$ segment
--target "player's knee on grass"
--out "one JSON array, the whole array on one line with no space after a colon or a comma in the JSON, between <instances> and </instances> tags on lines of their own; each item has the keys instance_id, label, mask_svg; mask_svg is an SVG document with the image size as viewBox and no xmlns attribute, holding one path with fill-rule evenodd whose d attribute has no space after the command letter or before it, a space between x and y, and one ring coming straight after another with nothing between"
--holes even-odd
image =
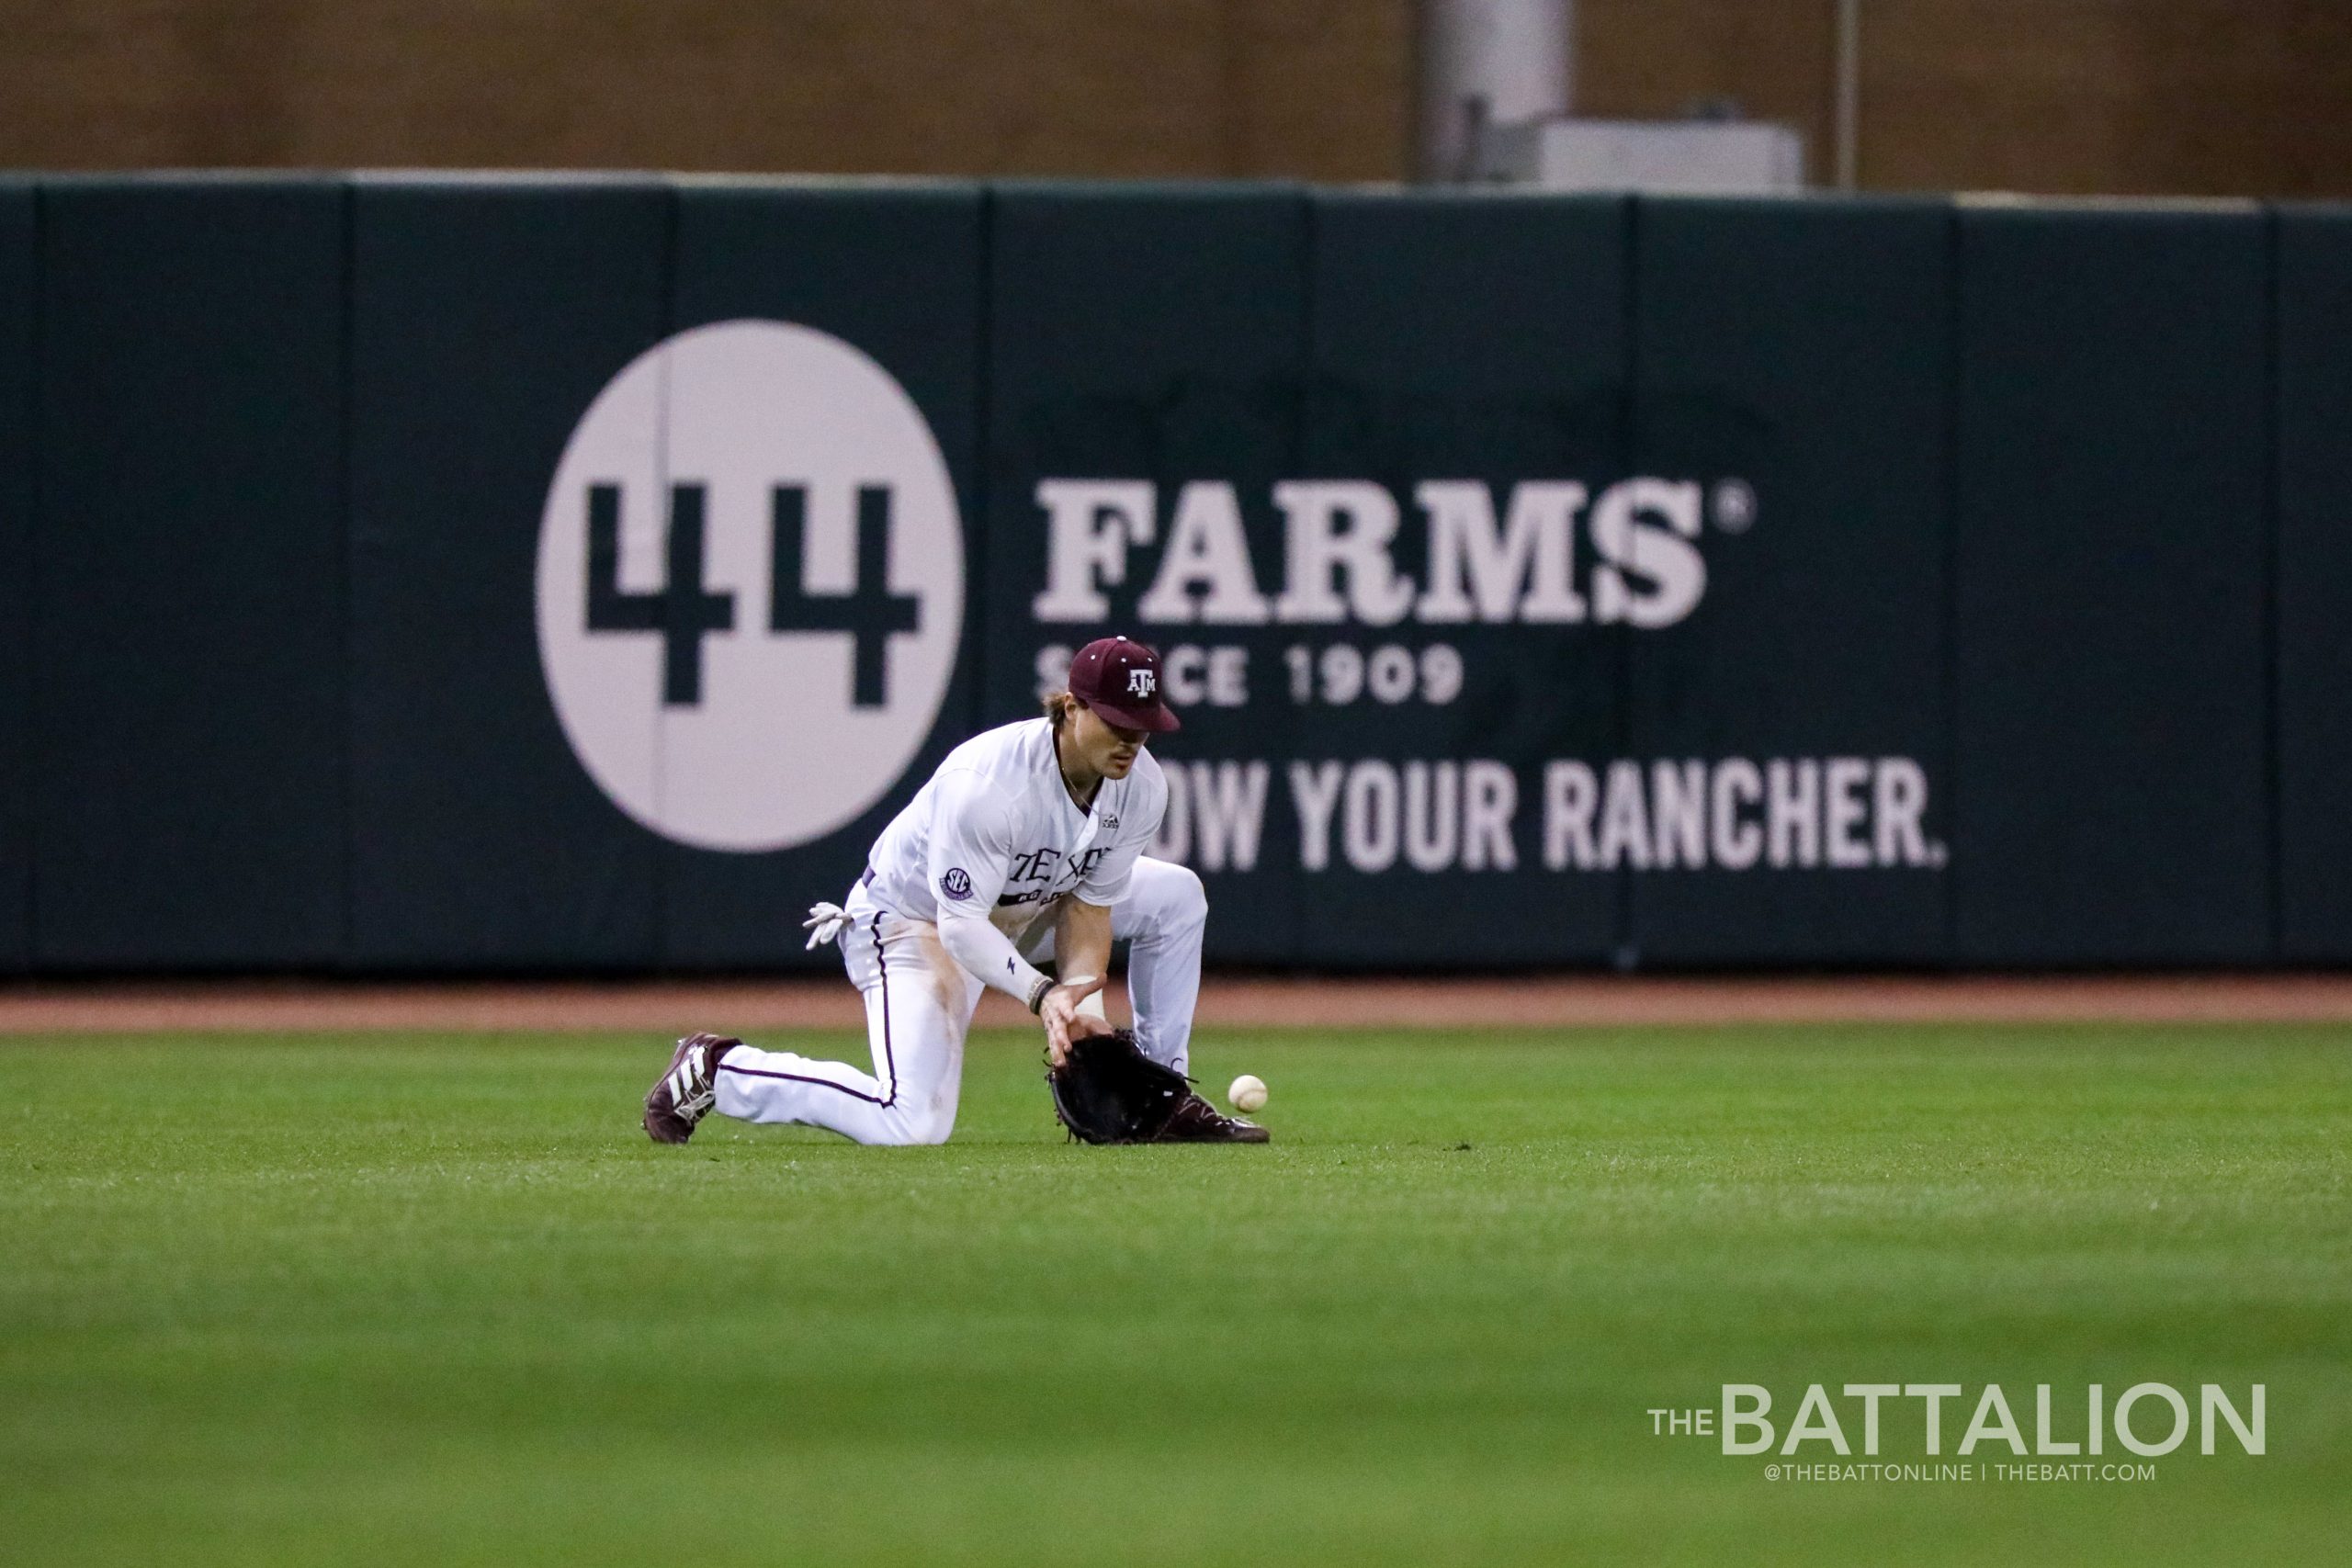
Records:
<instances>
[{"instance_id":1,"label":"player's knee on grass","mask_svg":"<svg viewBox=\"0 0 2352 1568\"><path fill-rule=\"evenodd\" d=\"M955 1125L956 1109L950 1106L945 1108L900 1109L890 1121L891 1143L902 1146L942 1145L949 1140Z\"/></svg>"}]
</instances>

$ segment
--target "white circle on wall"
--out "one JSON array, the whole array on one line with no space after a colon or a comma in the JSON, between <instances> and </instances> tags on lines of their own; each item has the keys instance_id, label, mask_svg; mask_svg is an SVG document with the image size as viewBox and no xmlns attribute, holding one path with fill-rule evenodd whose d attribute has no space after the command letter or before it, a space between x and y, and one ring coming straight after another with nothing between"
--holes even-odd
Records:
<instances>
[{"instance_id":1,"label":"white circle on wall","mask_svg":"<svg viewBox=\"0 0 2352 1568\"><path fill-rule=\"evenodd\" d=\"M952 479L927 421L888 372L849 343L803 325L744 319L677 333L631 362L602 391L572 433L548 493L539 537L536 618L542 667L558 719L580 762L619 809L666 839L707 849L754 853L810 843L856 819L901 779L936 718L953 671L963 616L964 545Z\"/></svg>"}]
</instances>

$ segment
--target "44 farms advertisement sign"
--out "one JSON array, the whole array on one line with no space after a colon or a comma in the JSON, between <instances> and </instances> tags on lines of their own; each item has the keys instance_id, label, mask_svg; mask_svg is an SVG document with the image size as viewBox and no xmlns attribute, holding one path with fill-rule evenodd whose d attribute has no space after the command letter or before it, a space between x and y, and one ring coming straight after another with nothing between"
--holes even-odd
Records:
<instances>
[{"instance_id":1,"label":"44 farms advertisement sign","mask_svg":"<svg viewBox=\"0 0 2352 1568\"><path fill-rule=\"evenodd\" d=\"M685 327L616 365L577 421L543 502L537 574L539 661L564 740L607 801L676 849L665 874L718 886L745 909L780 901L784 857L803 898L845 886L877 827L960 737L1036 711L1080 645L1115 631L1158 647L1184 729L1156 747L1171 785L1158 849L1208 880L1212 956L1223 962L1393 967L1932 963L1950 949L1951 690L1947 276L1941 227L1898 210L1866 215L1871 268L1830 267L1857 240L1724 211L1685 233L1667 209L1634 234L1624 202L1422 202L1245 191L1123 197L1013 187L991 195L983 276L985 333L883 332L892 313L845 272L841 310L812 321L745 314Z\"/></svg>"}]
</instances>

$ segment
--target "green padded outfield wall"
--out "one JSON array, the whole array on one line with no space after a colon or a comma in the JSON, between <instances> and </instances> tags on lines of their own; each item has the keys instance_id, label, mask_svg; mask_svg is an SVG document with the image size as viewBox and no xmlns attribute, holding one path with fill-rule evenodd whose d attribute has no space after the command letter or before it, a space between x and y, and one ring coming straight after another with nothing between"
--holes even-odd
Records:
<instances>
[{"instance_id":1,"label":"green padded outfield wall","mask_svg":"<svg viewBox=\"0 0 2352 1568\"><path fill-rule=\"evenodd\" d=\"M313 967L344 955L347 916L345 842L345 279L347 187L337 180L163 178L52 180L41 189L33 633L35 957L43 969Z\"/></svg>"},{"instance_id":2,"label":"green padded outfield wall","mask_svg":"<svg viewBox=\"0 0 2352 1568\"><path fill-rule=\"evenodd\" d=\"M2352 410L2352 220L2340 211L1828 200L1756 202L1083 185L363 175L356 178L33 178L0 196L0 971L684 972L834 967L799 946L802 908L849 887L873 835L959 738L1030 714L1079 642L1115 629L1158 643L1186 728L1157 747L1173 790L1160 846L1204 874L1217 962L1317 968L2165 966L2352 961L2351 531L2340 525Z\"/></svg>"},{"instance_id":3,"label":"green padded outfield wall","mask_svg":"<svg viewBox=\"0 0 2352 1568\"><path fill-rule=\"evenodd\" d=\"M615 810L567 747L542 677L533 610L540 521L553 475L575 424L611 377L662 338L671 194L655 182L566 182L538 186L365 180L354 193L351 494L352 964L364 969L648 968L660 959L656 890L662 842Z\"/></svg>"},{"instance_id":4,"label":"green padded outfield wall","mask_svg":"<svg viewBox=\"0 0 2352 1568\"><path fill-rule=\"evenodd\" d=\"M2277 487L2279 516L2278 636L2278 867L2281 956L2293 963L2352 964L2352 211L2290 208L2277 220Z\"/></svg>"},{"instance_id":5,"label":"green padded outfield wall","mask_svg":"<svg viewBox=\"0 0 2352 1568\"><path fill-rule=\"evenodd\" d=\"M1544 821L1546 770L1561 762L1603 769L1623 742L1623 671L1627 629L1590 615L1589 573L1577 570L1589 527L1561 486L1600 494L1626 474L1630 202L1606 197L1529 203L1506 197L1328 196L1314 200L1310 303L1312 392L1300 478L1362 486L1396 507L1396 619L1388 622L1371 584L1344 580L1345 619L1288 626L1262 678L1254 751L1286 776L1296 755L1319 777L1283 779L1284 815L1305 824L1310 800L1328 800L1321 856L1303 872L1303 952L1321 964L1419 964L1434 943L1460 951L1453 963L1608 963L1618 952L1623 885L1619 870L1547 859ZM1566 592L1552 591L1534 560L1480 574L1465 536L1510 538L1515 507L1566 558ZM1310 587L1278 575L1284 595Z\"/></svg>"},{"instance_id":6,"label":"green padded outfield wall","mask_svg":"<svg viewBox=\"0 0 2352 1568\"><path fill-rule=\"evenodd\" d=\"M2245 964L2270 954L2269 619L2268 231L2258 212L1966 208L1961 210L1955 454L1953 791L1955 962L1969 964Z\"/></svg>"},{"instance_id":7,"label":"green padded outfield wall","mask_svg":"<svg viewBox=\"0 0 2352 1568\"><path fill-rule=\"evenodd\" d=\"M35 196L30 182L0 180L0 973L20 972L31 957L29 798L32 767L30 741L30 558L31 543Z\"/></svg>"},{"instance_id":8,"label":"green padded outfield wall","mask_svg":"<svg viewBox=\"0 0 2352 1568\"><path fill-rule=\"evenodd\" d=\"M1635 233L1635 466L1701 486L1705 596L1681 626L1630 637L1625 756L1651 771L1651 870L1631 874L1629 945L1645 964L1936 964L1946 953L1949 755L1947 586L1952 216L1943 202L1689 202L1645 204ZM1683 787L1682 814L1678 833L1656 770L1679 771Z\"/></svg>"}]
</instances>

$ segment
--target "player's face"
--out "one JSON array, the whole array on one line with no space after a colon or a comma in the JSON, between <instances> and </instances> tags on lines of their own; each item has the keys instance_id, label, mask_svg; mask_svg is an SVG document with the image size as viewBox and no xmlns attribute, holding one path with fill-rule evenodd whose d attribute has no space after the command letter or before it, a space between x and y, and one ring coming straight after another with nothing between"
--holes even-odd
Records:
<instances>
[{"instance_id":1,"label":"player's face","mask_svg":"<svg viewBox=\"0 0 2352 1568\"><path fill-rule=\"evenodd\" d=\"M1071 734L1080 759L1090 770L1103 777L1121 780L1127 776L1148 737L1149 732L1114 726L1082 705L1076 711Z\"/></svg>"}]
</instances>

